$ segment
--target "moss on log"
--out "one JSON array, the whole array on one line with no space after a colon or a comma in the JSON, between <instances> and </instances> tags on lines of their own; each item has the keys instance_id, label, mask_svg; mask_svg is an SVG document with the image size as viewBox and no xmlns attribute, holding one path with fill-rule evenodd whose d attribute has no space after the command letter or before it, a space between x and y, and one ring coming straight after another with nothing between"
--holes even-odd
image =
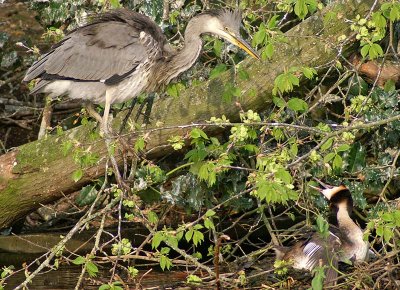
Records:
<instances>
[{"instance_id":1,"label":"moss on log","mask_svg":"<svg viewBox=\"0 0 400 290\"><path fill-rule=\"evenodd\" d=\"M65 194L75 191L105 173L104 170L107 157L107 150L104 142L92 134L94 123L89 124L54 136L48 136L42 140L26 144L0 156L0 228L6 227L41 205L52 201ZM352 47L351 42L342 47L338 40L338 36L351 34L349 24L344 20L355 18L356 14L365 15L375 2L371 0L363 1L349 0L340 1L308 18L285 34L290 41L276 45L273 58L267 61L259 62L248 59L241 64L242 68L248 72L250 77L248 80L237 80L237 86L241 92L240 105L245 110L261 111L269 106L271 99L274 79L288 68L294 66L322 67L336 60L337 56L350 51ZM219 116L223 114L232 121L237 119L240 108L233 102L225 102L222 97L225 83L233 78L232 72L227 72L218 78L204 82L197 86L188 88L180 94L179 98L160 99L154 104L150 120L154 129L156 123L162 121L162 127L150 132L147 139L148 158L155 158L172 150L166 143L171 136L186 134L186 129L177 126L207 120L214 116ZM87 151L99 158L95 164L85 167L82 178L76 183L72 178L72 173L80 168L74 148ZM330 11L337 12L337 18L324 23L324 14ZM117 128L123 118L123 113L114 120L113 125ZM131 144L135 141L134 134L129 134L125 141ZM67 144L72 144L71 150L65 150ZM116 158L121 162L121 156L117 153ZM210 128L206 128L207 133L212 133Z\"/></svg>"}]
</instances>

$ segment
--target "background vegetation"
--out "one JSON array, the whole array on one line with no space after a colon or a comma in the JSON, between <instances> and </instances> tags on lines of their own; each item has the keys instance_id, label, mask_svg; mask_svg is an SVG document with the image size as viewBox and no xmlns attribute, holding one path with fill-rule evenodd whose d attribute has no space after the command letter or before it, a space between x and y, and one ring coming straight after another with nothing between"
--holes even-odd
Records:
<instances>
[{"instance_id":1,"label":"background vegetation","mask_svg":"<svg viewBox=\"0 0 400 290\"><path fill-rule=\"evenodd\" d=\"M42 271L56 270L66 264L81 265L82 271L75 288L84 287L87 277L96 281L100 289L122 289L141 281L140 277L151 267L158 267L165 271L178 269L186 273L185 282L194 287L255 288L265 287L309 287L321 289L321 275L317 274L313 280L303 281L285 265L273 268L272 245L286 244L314 225L317 217L329 217L329 211L323 198L307 185L316 185L315 177L330 184L345 184L351 191L356 206L355 218L366 229L365 238L369 240L376 257L372 262L345 269L338 287L395 289L399 282L399 258L400 220L399 187L400 123L398 86L400 73L398 43L400 4L396 1L387 1L384 5L372 7L370 13L347 20L353 34L340 40L344 44L356 42L352 56L339 53L337 58L323 67L288 67L274 80L264 80L274 83L273 100L263 111L242 110L236 121L229 121L222 112L203 123L192 125L189 135L171 136L169 142L176 152L155 160L146 160L146 135L138 138L134 147L136 157L128 160L118 173L106 168L106 174L55 205L47 216L40 212L29 215L22 228L24 232L45 228L66 226L72 228L53 249L24 268L7 265L2 270L0 289L9 283L17 272L25 271L26 279L19 287L24 287ZM32 139L34 134L23 140L12 140L12 129L37 131L40 108L46 102L40 99L34 100L18 84L28 66L68 31L84 23L95 13L123 6L149 15L161 26L171 43L180 46L185 25L195 14L209 7L234 7L235 3L180 1L50 1L27 1L30 10L37 12L37 20L45 29L41 37L29 39L16 48L15 37L6 32L0 33L1 89L6 99L3 103L1 149L4 153L12 147ZM270 1L240 1L243 14L244 33L259 51L265 64L274 56L277 45L292 41L284 33L305 19L325 8L326 3L314 0L292 0ZM234 70L234 79L225 83L221 97L226 102L236 102L240 108L242 95L235 82L249 79L249 72L238 63L245 58L244 53L213 37L204 36L204 49L198 64L165 89L159 97L178 98L184 88L197 85L204 79L217 77L228 70ZM79 112L79 105L64 102L54 111L64 113L54 118L49 134L57 134L76 125L89 122L83 114L66 116L67 110ZM74 150L74 161L81 166L70 177L79 182L86 168L101 158L69 141L62 145L61 151ZM80 229L94 229L92 250L87 253L67 252L65 243ZM140 242L124 234L124 228L144 229ZM327 24L341 15L333 9L324 15ZM13 114L7 106L22 106L27 113ZM215 136L204 132L207 127L221 128ZM110 270L107 277L97 275L103 267ZM124 177L125 185L118 184L114 174ZM134 129L143 128L138 124L127 124ZM289 276L297 278L291 286ZM373 64L377 67L375 73L370 68ZM61 203L63 209L55 214ZM114 110L125 108L121 105Z\"/></svg>"}]
</instances>

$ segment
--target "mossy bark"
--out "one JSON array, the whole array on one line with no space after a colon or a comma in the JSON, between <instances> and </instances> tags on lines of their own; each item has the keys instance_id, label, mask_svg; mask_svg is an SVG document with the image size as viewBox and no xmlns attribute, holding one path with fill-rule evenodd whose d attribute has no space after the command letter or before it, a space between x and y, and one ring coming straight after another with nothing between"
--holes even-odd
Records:
<instances>
[{"instance_id":1,"label":"mossy bark","mask_svg":"<svg viewBox=\"0 0 400 290\"><path fill-rule=\"evenodd\" d=\"M234 102L223 101L224 85L233 79L233 72L227 72L220 77L186 89L176 98L159 99L154 105L150 119L153 123L148 127L156 128L156 123L162 122L162 126L148 133L146 149L148 153L147 158L155 158L172 151L167 141L172 136L186 134L187 129L177 126L208 120L213 116L219 117L223 114L232 121L237 121L240 109L259 111L264 110L271 103L273 84L276 77L291 66L323 67L337 60L337 57L352 50L352 42L342 47L338 40L339 36L352 34L345 20L354 18L357 14L366 15L375 1L370 0L364 1L349 0L340 1L307 19L286 33L289 42L277 44L272 59L265 61L246 60L240 65L251 77L247 80L236 79L236 85L241 90L240 107ZM93 123L65 132L58 136L48 136L44 139L21 146L12 151L0 156L0 228L8 226L17 219L40 206L78 189L100 176L105 174L104 170L107 159L107 150L103 141L93 136ZM95 164L84 169L84 174L78 182L72 181L72 173L81 167L74 159L76 148L101 156ZM331 10L337 13L337 18L324 23L324 15ZM132 145L135 140L135 133L128 134L125 141ZM122 114L113 121L116 129L124 116ZM68 142L72 142L72 150L62 150ZM117 149L116 156L120 163L122 159ZM207 127L205 131L210 135L212 128Z\"/></svg>"}]
</instances>

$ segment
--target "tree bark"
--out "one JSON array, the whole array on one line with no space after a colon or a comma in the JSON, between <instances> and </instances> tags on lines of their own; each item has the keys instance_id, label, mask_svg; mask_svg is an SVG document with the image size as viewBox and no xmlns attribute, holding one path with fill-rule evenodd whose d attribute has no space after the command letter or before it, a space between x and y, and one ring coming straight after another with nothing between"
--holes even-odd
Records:
<instances>
[{"instance_id":1,"label":"tree bark","mask_svg":"<svg viewBox=\"0 0 400 290\"><path fill-rule=\"evenodd\" d=\"M370 0L364 1L348 0L335 3L305 20L285 34L289 41L285 43L276 44L273 59L266 61L256 61L247 59L241 63L241 67L248 72L251 77L247 80L236 79L236 86L241 90L240 107L234 102L223 101L224 84L233 81L234 76L232 71L227 72L220 77L186 89L180 94L179 98L170 98L160 99L154 104L150 119L152 123L148 128L154 128L146 136L147 158L156 158L172 151L167 141L171 136L186 134L188 129L177 126L208 120L213 116L219 117L223 114L232 121L237 121L240 109L260 111L268 107L271 102L274 79L289 67L302 66L321 68L336 60L339 55L345 54L351 50L352 42L342 46L338 41L339 36L351 34L350 26L345 19L354 19L357 14L366 15L375 1ZM79 189L86 184L105 174L105 164L108 156L105 142L92 134L95 124L90 123L57 135L48 136L44 139L26 144L0 156L0 228L8 226L31 211L46 203ZM95 165L85 168L82 178L76 183L72 178L72 173L81 167L76 161L79 150L89 152L100 157ZM337 12L338 18L324 24L323 17L329 11ZM128 144L134 144L136 132L123 137ZM113 123L115 133L124 116L120 114L115 119ZM68 141L73 144L72 149L65 152L61 150ZM115 155L118 162L123 160L117 149ZM212 134L212 128L206 127L205 131ZM155 126L161 122L162 126Z\"/></svg>"}]
</instances>

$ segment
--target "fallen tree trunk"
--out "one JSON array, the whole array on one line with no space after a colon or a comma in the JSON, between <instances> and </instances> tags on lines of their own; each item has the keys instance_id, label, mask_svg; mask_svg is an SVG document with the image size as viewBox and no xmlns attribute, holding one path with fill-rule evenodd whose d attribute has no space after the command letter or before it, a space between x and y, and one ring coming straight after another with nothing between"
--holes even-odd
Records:
<instances>
[{"instance_id":1,"label":"fallen tree trunk","mask_svg":"<svg viewBox=\"0 0 400 290\"><path fill-rule=\"evenodd\" d=\"M355 18L356 14L365 15L375 2L371 0L365 1L349 0L338 2L304 21L286 33L289 43L276 44L274 56L271 60L262 62L247 60L242 63L242 68L249 73L249 80L236 80L237 87L241 90L240 108L233 102L223 102L224 84L233 78L232 72L227 72L220 77L182 91L179 98L168 98L159 100L154 104L151 116L152 125L146 139L147 158L156 158L173 150L166 141L172 136L185 134L187 129L178 126L208 120L213 116L219 116L223 114L232 121L238 118L239 109L260 111L266 108L271 101L274 79L287 68L294 66L323 67L336 60L338 56L351 50L351 42L342 47L338 40L339 36L351 34L350 25L344 20ZM104 140L92 138L93 124L89 124L65 132L56 136L49 136L42 140L26 144L0 156L0 228L9 226L13 222L41 205L52 201L62 196L79 189L84 185L105 174L105 165L108 155ZM100 157L96 164L84 169L82 178L76 182L72 180L72 173L81 167L76 161L81 150ZM338 19L323 24L324 13L338 10ZM121 114L114 121L113 126L118 127L123 117ZM125 141L132 145L135 139L128 136ZM66 144L72 144L72 150L60 150L66 148ZM116 160L121 163L121 155L116 153ZM161 122L163 126L157 128L155 124ZM211 128L205 128L206 132L210 133Z\"/></svg>"}]
</instances>

